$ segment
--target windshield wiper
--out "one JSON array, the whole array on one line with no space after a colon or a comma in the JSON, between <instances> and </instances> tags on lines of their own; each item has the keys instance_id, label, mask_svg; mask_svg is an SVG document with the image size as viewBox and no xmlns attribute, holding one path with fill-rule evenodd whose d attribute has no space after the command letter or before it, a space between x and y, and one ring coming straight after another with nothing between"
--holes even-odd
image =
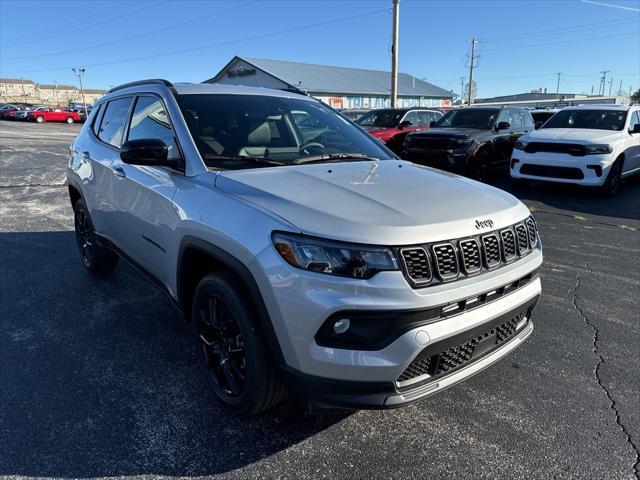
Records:
<instances>
[{"instance_id":1,"label":"windshield wiper","mask_svg":"<svg viewBox=\"0 0 640 480\"><path fill-rule=\"evenodd\" d=\"M362 153L334 153L330 154L324 154L312 156L298 158L291 163L296 164L303 164L327 161L333 161L347 159L357 159L373 161L379 161L379 158L372 157Z\"/></svg>"},{"instance_id":2,"label":"windshield wiper","mask_svg":"<svg viewBox=\"0 0 640 480\"><path fill-rule=\"evenodd\" d=\"M256 163L260 163L264 164L282 166L286 165L285 163L277 161L262 157L246 156L237 155L233 156L209 155L205 155L205 161L211 160L216 161L225 161L229 160L234 161L252 161Z\"/></svg>"}]
</instances>

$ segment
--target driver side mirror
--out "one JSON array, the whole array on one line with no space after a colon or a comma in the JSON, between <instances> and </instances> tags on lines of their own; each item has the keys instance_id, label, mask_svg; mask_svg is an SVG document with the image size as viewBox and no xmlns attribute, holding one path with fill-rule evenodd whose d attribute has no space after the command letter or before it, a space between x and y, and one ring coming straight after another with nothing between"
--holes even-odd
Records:
<instances>
[{"instance_id":1,"label":"driver side mirror","mask_svg":"<svg viewBox=\"0 0 640 480\"><path fill-rule=\"evenodd\" d=\"M510 129L511 126L509 122L499 122L497 125L497 130L503 130Z\"/></svg>"},{"instance_id":2,"label":"driver side mirror","mask_svg":"<svg viewBox=\"0 0 640 480\"><path fill-rule=\"evenodd\" d=\"M169 148L162 140L156 139L138 139L125 142L121 147L120 154L120 158L124 163L133 165L150 166L165 166L173 168L179 168L181 161L174 159L168 159Z\"/></svg>"},{"instance_id":3,"label":"driver side mirror","mask_svg":"<svg viewBox=\"0 0 640 480\"><path fill-rule=\"evenodd\" d=\"M537 130L538 129L542 126L544 122L540 121L536 121L538 122L535 122L534 128Z\"/></svg>"},{"instance_id":4,"label":"driver side mirror","mask_svg":"<svg viewBox=\"0 0 640 480\"><path fill-rule=\"evenodd\" d=\"M640 123L635 123L637 124L634 124L630 131L631 134L635 134L640 133Z\"/></svg>"},{"instance_id":5,"label":"driver side mirror","mask_svg":"<svg viewBox=\"0 0 640 480\"><path fill-rule=\"evenodd\" d=\"M412 125L412 122L408 120L404 120L398 124L398 128L403 129L401 128L407 127Z\"/></svg>"},{"instance_id":6,"label":"driver side mirror","mask_svg":"<svg viewBox=\"0 0 640 480\"><path fill-rule=\"evenodd\" d=\"M429 122L430 129L431 128L433 128L437 126L437 121L433 120Z\"/></svg>"}]
</instances>

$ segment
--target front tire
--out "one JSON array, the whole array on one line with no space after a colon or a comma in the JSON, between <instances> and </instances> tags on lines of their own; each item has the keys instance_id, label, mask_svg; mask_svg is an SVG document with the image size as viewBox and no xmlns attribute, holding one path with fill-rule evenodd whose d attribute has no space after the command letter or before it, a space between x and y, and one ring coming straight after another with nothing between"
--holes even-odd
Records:
<instances>
[{"instance_id":1,"label":"front tire","mask_svg":"<svg viewBox=\"0 0 640 480\"><path fill-rule=\"evenodd\" d=\"M38 123L42 123L44 122L44 118L41 116L37 116L36 118L36 122Z\"/></svg>"},{"instance_id":2,"label":"front tire","mask_svg":"<svg viewBox=\"0 0 640 480\"><path fill-rule=\"evenodd\" d=\"M614 163L611 168L607 177L604 184L600 188L600 192L605 196L611 197L615 196L618 192L620 188L622 181L623 158L618 158Z\"/></svg>"},{"instance_id":3,"label":"front tire","mask_svg":"<svg viewBox=\"0 0 640 480\"><path fill-rule=\"evenodd\" d=\"M266 344L259 327L256 312L247 302L248 295L245 286L228 272L216 272L203 277L196 290L192 306L192 324L199 361L204 371L209 390L221 403L243 415L252 415L263 411L273 406L286 396L286 391L279 378L278 373L270 358Z\"/></svg>"},{"instance_id":4,"label":"front tire","mask_svg":"<svg viewBox=\"0 0 640 480\"><path fill-rule=\"evenodd\" d=\"M481 182L486 182L489 177L489 163L491 159L491 156L488 150L483 149L476 153L474 157L470 160L467 171L467 175L471 178Z\"/></svg>"},{"instance_id":5,"label":"front tire","mask_svg":"<svg viewBox=\"0 0 640 480\"><path fill-rule=\"evenodd\" d=\"M73 124L74 122L74 121L73 117L67 117L66 122L69 124Z\"/></svg>"},{"instance_id":6,"label":"front tire","mask_svg":"<svg viewBox=\"0 0 640 480\"><path fill-rule=\"evenodd\" d=\"M97 244L95 240L95 232L86 206L81 199L76 201L74 208L74 213L75 235L82 262L86 269L91 273L95 275L106 275L111 273L114 269L118 262L119 258L115 253Z\"/></svg>"}]
</instances>

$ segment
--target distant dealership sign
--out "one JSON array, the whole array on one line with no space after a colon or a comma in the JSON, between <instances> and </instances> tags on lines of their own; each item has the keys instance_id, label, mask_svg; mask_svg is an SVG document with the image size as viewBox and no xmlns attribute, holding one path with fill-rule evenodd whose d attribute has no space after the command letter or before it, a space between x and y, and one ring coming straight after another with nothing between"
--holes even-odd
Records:
<instances>
[{"instance_id":1,"label":"distant dealership sign","mask_svg":"<svg viewBox=\"0 0 640 480\"><path fill-rule=\"evenodd\" d=\"M230 70L227 72L227 76L231 78L247 76L254 75L256 74L256 69L252 68L248 69L242 67L235 70Z\"/></svg>"}]
</instances>

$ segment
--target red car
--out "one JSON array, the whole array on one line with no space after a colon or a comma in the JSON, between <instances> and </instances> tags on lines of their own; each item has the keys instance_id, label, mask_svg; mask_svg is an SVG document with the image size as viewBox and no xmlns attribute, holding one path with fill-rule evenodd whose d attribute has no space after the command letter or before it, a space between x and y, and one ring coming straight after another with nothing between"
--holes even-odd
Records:
<instances>
[{"instance_id":1,"label":"red car","mask_svg":"<svg viewBox=\"0 0 640 480\"><path fill-rule=\"evenodd\" d=\"M61 122L65 122L71 124L75 122L81 122L80 113L59 108L48 108L38 111L30 112L28 118L29 120L38 122L38 123L58 121Z\"/></svg>"},{"instance_id":2,"label":"red car","mask_svg":"<svg viewBox=\"0 0 640 480\"><path fill-rule=\"evenodd\" d=\"M3 105L0 109L0 118L7 120L14 120L16 113L24 108L24 107L16 105L10 104L6 104L8 105Z\"/></svg>"},{"instance_id":3,"label":"red car","mask_svg":"<svg viewBox=\"0 0 640 480\"><path fill-rule=\"evenodd\" d=\"M409 132L428 129L432 121L436 121L444 115L440 112L434 109L414 108L380 109L370 111L358 119L356 123L365 129L373 136L385 143L395 153L399 153L401 149L404 138Z\"/></svg>"}]
</instances>

